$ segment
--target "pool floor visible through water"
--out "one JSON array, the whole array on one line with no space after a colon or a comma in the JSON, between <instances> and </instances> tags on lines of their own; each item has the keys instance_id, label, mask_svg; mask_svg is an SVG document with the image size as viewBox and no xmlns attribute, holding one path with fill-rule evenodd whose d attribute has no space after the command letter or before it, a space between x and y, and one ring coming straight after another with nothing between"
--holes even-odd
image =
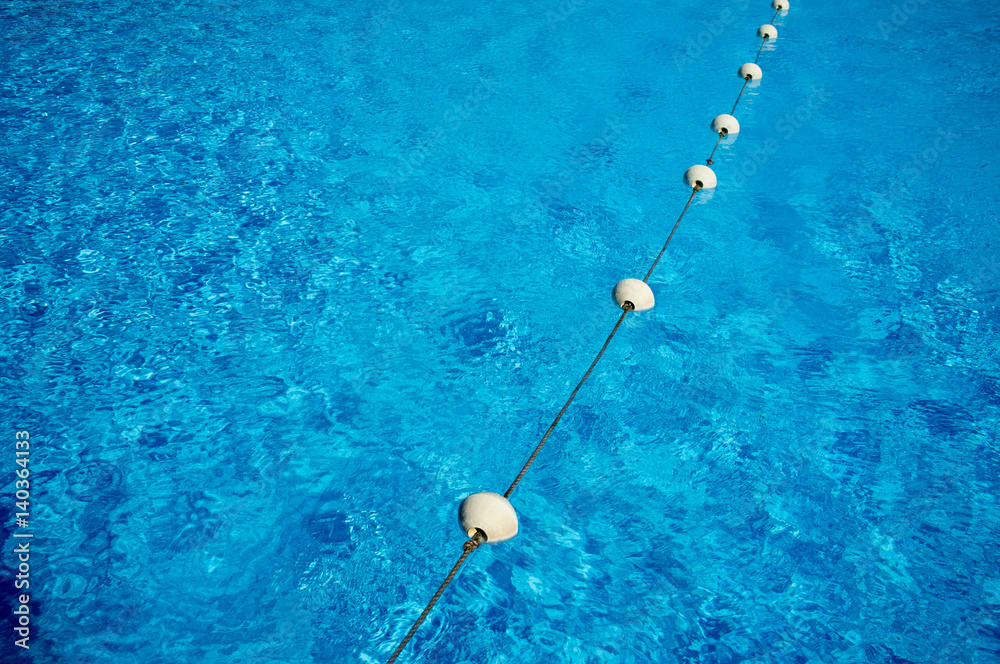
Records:
<instances>
[{"instance_id":1,"label":"pool floor visible through water","mask_svg":"<svg viewBox=\"0 0 1000 664\"><path fill-rule=\"evenodd\" d=\"M1 54L0 264L6 316L0 349L7 428L1 661L120 664L385 662L462 551L456 507L468 493L506 490L621 315L610 295L616 282L645 275L691 193L681 175L713 150L712 117L729 112L742 84L735 71L758 54L757 28L775 15L768 1L684 2L518 0L493 7L463 2L121 2L10 0L0 10L9 45ZM850 0L834 7L794 3L759 56L764 78L744 91L735 114L742 127L713 153L718 188L697 194L649 282L657 306L628 317L514 495L519 536L473 555L399 659L399 663L994 662L1000 659L1000 507L998 303L998 164L988 139L998 110L999 27L993 9L974 2L878 4ZM16 546L30 533L30 587L19 588ZM15 644L21 593L28 593L30 650ZM30 459L18 466L17 431L28 431Z\"/></svg>"}]
</instances>

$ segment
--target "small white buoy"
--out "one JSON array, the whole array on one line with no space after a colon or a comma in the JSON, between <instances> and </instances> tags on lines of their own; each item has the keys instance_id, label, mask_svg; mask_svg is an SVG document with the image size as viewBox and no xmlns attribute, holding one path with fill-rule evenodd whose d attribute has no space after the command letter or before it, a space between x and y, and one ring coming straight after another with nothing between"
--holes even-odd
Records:
<instances>
[{"instance_id":1,"label":"small white buoy","mask_svg":"<svg viewBox=\"0 0 1000 664\"><path fill-rule=\"evenodd\" d=\"M695 165L685 171L684 176L685 183L692 187L700 185L702 189L712 189L716 187L717 183L717 178L713 171L708 166L702 165Z\"/></svg>"},{"instance_id":2,"label":"small white buoy","mask_svg":"<svg viewBox=\"0 0 1000 664\"><path fill-rule=\"evenodd\" d=\"M745 79L748 77L753 80L758 80L762 78L762 70L756 63L747 63L742 65L738 71L739 77Z\"/></svg>"},{"instance_id":3,"label":"small white buoy","mask_svg":"<svg viewBox=\"0 0 1000 664\"><path fill-rule=\"evenodd\" d=\"M713 119L711 126L712 131L718 134L726 135L731 134L737 134L740 130L740 126L737 120L734 116L727 114L722 114Z\"/></svg>"},{"instance_id":4,"label":"small white buoy","mask_svg":"<svg viewBox=\"0 0 1000 664\"><path fill-rule=\"evenodd\" d=\"M764 24L758 29L757 34L758 37L767 38L770 40L775 40L777 37L777 30L773 25L769 24Z\"/></svg>"},{"instance_id":5,"label":"small white buoy","mask_svg":"<svg viewBox=\"0 0 1000 664\"><path fill-rule=\"evenodd\" d=\"M788 10L789 4L787 0L772 0L771 7L778 10Z\"/></svg>"},{"instance_id":6,"label":"small white buoy","mask_svg":"<svg viewBox=\"0 0 1000 664\"><path fill-rule=\"evenodd\" d=\"M465 534L470 537L474 536L477 530L481 530L485 534L487 543L493 544L509 540L518 534L518 519L514 508L504 496L491 492L481 492L470 495L463 500L459 508L459 524Z\"/></svg>"},{"instance_id":7,"label":"small white buoy","mask_svg":"<svg viewBox=\"0 0 1000 664\"><path fill-rule=\"evenodd\" d=\"M625 303L629 302L634 306L633 311L639 312L651 309L655 303L654 295L648 284L638 279L628 278L617 283L613 290L613 299L621 308L625 308Z\"/></svg>"}]
</instances>

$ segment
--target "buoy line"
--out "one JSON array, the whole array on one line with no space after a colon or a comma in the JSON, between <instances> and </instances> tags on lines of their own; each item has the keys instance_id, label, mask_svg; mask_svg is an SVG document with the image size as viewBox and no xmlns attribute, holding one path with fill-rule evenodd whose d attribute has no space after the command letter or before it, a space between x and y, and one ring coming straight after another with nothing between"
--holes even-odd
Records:
<instances>
[{"instance_id":1,"label":"buoy line","mask_svg":"<svg viewBox=\"0 0 1000 664\"><path fill-rule=\"evenodd\" d=\"M789 8L788 0L772 0L771 5L776 11L770 22L761 26L756 34L763 39L754 61L741 66L736 75L745 80L730 114L718 115L709 126L719 137L705 165L691 166L683 175L684 182L692 188L692 192L658 255L642 280L631 278L619 281L611 295L623 312L591 364L576 386L511 485L503 495L490 492L475 493L465 498L459 506L459 525L469 538L463 545L463 552L425 608L389 658L386 664L393 664L409 642L468 558L478 549L483 542L495 544L512 539L518 532L517 514L508 499L529 469L579 391L589 377L630 312L640 312L653 308L655 299L647 282L664 254L689 207L700 190L716 188L717 178L711 167L716 150L725 136L739 134L740 126L734 114L745 90L750 82L762 79L762 71L757 62L765 45L777 38L777 31L773 24L779 14Z\"/></svg>"}]
</instances>

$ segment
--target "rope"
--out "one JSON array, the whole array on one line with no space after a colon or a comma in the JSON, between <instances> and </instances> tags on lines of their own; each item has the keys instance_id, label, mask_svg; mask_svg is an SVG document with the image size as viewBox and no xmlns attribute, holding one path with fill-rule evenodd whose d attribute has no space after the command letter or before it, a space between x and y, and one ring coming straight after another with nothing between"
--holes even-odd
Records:
<instances>
[{"instance_id":1,"label":"rope","mask_svg":"<svg viewBox=\"0 0 1000 664\"><path fill-rule=\"evenodd\" d=\"M684 215L692 202L694 197L702 187L700 183L693 188L692 193L679 217L656 259L643 279L643 282L647 282L650 276L660 260L667 248Z\"/></svg>"},{"instance_id":2,"label":"rope","mask_svg":"<svg viewBox=\"0 0 1000 664\"><path fill-rule=\"evenodd\" d=\"M735 114L735 111L738 104L746 87L752 78L749 74L745 78L745 82L743 85L731 112L731 115Z\"/></svg>"},{"instance_id":3,"label":"rope","mask_svg":"<svg viewBox=\"0 0 1000 664\"><path fill-rule=\"evenodd\" d=\"M765 36L762 41L762 43L754 60L755 65L757 63L763 48L766 44L769 38L769 37Z\"/></svg>"},{"instance_id":4,"label":"rope","mask_svg":"<svg viewBox=\"0 0 1000 664\"><path fill-rule=\"evenodd\" d=\"M599 352L582 378L560 411L511 485L503 495L508 499L532 464L556 426L582 386L589 376L602 356L629 312L634 309L634 304L626 301L623 305L624 311Z\"/></svg>"},{"instance_id":5,"label":"rope","mask_svg":"<svg viewBox=\"0 0 1000 664\"><path fill-rule=\"evenodd\" d=\"M474 551L478 549L485 537L482 530L477 530L475 535L463 544L463 553L424 610L388 660L387 664L393 664L424 621L431 610L467 559Z\"/></svg>"},{"instance_id":6,"label":"rope","mask_svg":"<svg viewBox=\"0 0 1000 664\"><path fill-rule=\"evenodd\" d=\"M592 362L512 483L504 495L508 500L539 454L581 388L589 377L628 315L635 308L633 303L627 301L622 304L623 312ZM485 533L478 529L474 536L463 544L463 553L418 618L388 660L386 664L393 664L409 642L468 558L486 539ZM647 282L660 261L694 198L703 187L699 180L693 188L692 192L659 253L642 281ZM734 114L745 90L752 77L747 75L731 112ZM720 131L718 140L707 161L708 165L712 165L714 155L726 133ZM754 62L758 60L769 37L764 37ZM779 8L771 20L772 25L780 13Z\"/></svg>"},{"instance_id":7,"label":"rope","mask_svg":"<svg viewBox=\"0 0 1000 664\"><path fill-rule=\"evenodd\" d=\"M728 132L724 130L719 133L719 138L708 159L706 160L708 165L710 166L714 164L713 158L715 153L721 142Z\"/></svg>"}]
</instances>

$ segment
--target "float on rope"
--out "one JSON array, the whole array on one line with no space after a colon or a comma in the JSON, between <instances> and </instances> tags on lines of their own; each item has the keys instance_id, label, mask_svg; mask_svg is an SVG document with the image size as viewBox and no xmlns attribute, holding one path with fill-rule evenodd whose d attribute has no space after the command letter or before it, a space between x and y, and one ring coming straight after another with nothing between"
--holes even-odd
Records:
<instances>
[{"instance_id":1,"label":"float on rope","mask_svg":"<svg viewBox=\"0 0 1000 664\"><path fill-rule=\"evenodd\" d=\"M464 499L459 506L458 519L463 532L469 537L474 537L478 531L483 533L485 543L494 544L512 539L518 532L518 518L515 510L509 501L501 495L493 492L482 492L473 494Z\"/></svg>"},{"instance_id":2,"label":"float on rope","mask_svg":"<svg viewBox=\"0 0 1000 664\"><path fill-rule=\"evenodd\" d=\"M717 179L715 174L709 166L701 165L695 165L686 170L683 177L685 183L689 186L704 189L714 189L717 185Z\"/></svg>"},{"instance_id":3,"label":"float on rope","mask_svg":"<svg viewBox=\"0 0 1000 664\"><path fill-rule=\"evenodd\" d=\"M655 306L655 299L652 291L648 284L641 280L633 278L628 278L617 283L612 292L613 299L620 308L628 310L628 304L633 305L631 310L637 312L649 310Z\"/></svg>"},{"instance_id":4,"label":"float on rope","mask_svg":"<svg viewBox=\"0 0 1000 664\"><path fill-rule=\"evenodd\" d=\"M759 27L756 35L759 37L770 40L775 40L777 37L777 30L773 25L769 24L765 24Z\"/></svg>"},{"instance_id":5,"label":"float on rope","mask_svg":"<svg viewBox=\"0 0 1000 664\"><path fill-rule=\"evenodd\" d=\"M722 136L739 134L740 129L739 121L733 116L729 114L721 114L714 118L711 123L711 127L712 131Z\"/></svg>"},{"instance_id":6,"label":"float on rope","mask_svg":"<svg viewBox=\"0 0 1000 664\"><path fill-rule=\"evenodd\" d=\"M738 72L738 76L747 80L760 80L762 77L762 71L758 64L752 63L746 63L739 68Z\"/></svg>"}]
</instances>

